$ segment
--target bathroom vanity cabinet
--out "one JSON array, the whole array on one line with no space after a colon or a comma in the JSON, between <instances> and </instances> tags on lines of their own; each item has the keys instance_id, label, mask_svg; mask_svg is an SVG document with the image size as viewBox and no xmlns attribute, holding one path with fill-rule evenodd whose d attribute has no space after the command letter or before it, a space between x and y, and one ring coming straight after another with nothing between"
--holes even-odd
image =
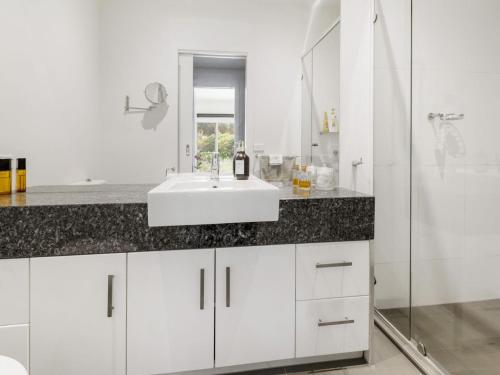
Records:
<instances>
[{"instance_id":1,"label":"bathroom vanity cabinet","mask_svg":"<svg viewBox=\"0 0 500 375\"><path fill-rule=\"evenodd\" d=\"M28 285L16 285L18 306L11 306L19 313L22 330L5 332L5 339L19 347L12 355L27 363L27 334L29 326L30 374L35 375L67 374L130 375L163 374L186 371L201 370L261 368L280 363L321 362L340 355L359 356L369 348L369 250L367 241L241 247L36 258L15 261L27 272L29 263L29 321L27 298L18 298L28 293ZM0 266L5 269L10 261L2 260ZM0 328L0 350L2 346L2 330L8 328ZM9 294L4 286L0 293Z\"/></svg>"},{"instance_id":2,"label":"bathroom vanity cabinet","mask_svg":"<svg viewBox=\"0 0 500 375\"><path fill-rule=\"evenodd\" d=\"M374 198L342 189L326 192L314 192L309 199L296 198L289 190L281 190L279 221L271 222L149 228L147 221L146 186L119 187L111 186L92 193L62 192L26 193L23 200L12 200L12 206L0 208L1 231L0 246L0 354L17 359L30 370L31 375L155 375L194 371L204 374L233 372L316 363L331 367L331 361L350 359L353 364L364 363L370 354L371 290L369 240L374 237Z\"/></svg>"},{"instance_id":3,"label":"bathroom vanity cabinet","mask_svg":"<svg viewBox=\"0 0 500 375\"><path fill-rule=\"evenodd\" d=\"M294 358L295 293L295 245L290 245L192 250L129 254L128 267L128 318L127 325L128 349L127 362L128 374L156 374L195 370Z\"/></svg>"}]
</instances>

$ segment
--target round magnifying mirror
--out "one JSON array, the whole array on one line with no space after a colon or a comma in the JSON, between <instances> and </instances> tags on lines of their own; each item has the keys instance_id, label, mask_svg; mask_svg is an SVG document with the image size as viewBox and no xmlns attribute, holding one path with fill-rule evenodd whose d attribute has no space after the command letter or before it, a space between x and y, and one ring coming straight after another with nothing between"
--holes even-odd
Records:
<instances>
[{"instance_id":1,"label":"round magnifying mirror","mask_svg":"<svg viewBox=\"0 0 500 375\"><path fill-rule=\"evenodd\" d=\"M148 101L153 104L160 104L165 102L167 97L167 93L166 89L161 83L157 82L152 82L147 85L145 89L145 96Z\"/></svg>"}]
</instances>

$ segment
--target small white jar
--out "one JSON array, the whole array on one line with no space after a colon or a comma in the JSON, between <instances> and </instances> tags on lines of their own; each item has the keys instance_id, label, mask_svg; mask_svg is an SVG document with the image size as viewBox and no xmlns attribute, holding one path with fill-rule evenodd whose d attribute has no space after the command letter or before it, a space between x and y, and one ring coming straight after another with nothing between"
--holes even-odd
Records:
<instances>
[{"instance_id":1,"label":"small white jar","mask_svg":"<svg viewBox=\"0 0 500 375\"><path fill-rule=\"evenodd\" d=\"M319 190L332 190L334 187L334 170L333 168L325 167L318 167L316 170L316 188Z\"/></svg>"}]
</instances>

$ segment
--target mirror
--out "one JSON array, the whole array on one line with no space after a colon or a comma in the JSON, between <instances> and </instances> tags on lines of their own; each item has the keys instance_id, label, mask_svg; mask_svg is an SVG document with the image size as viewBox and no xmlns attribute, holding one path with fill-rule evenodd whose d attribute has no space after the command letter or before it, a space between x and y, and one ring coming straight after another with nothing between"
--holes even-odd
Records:
<instances>
[{"instance_id":1,"label":"mirror","mask_svg":"<svg viewBox=\"0 0 500 375\"><path fill-rule=\"evenodd\" d=\"M301 155L303 162L334 167L338 161L338 134L322 132L325 116L331 130L334 110L337 116L340 132L342 111L339 107L338 62L340 45L340 0L71 0L54 0L41 6L38 2L24 0L5 2L0 17L0 39L4 58L0 59L0 128L0 153L28 159L27 186L66 185L88 180L112 184L157 184L163 181L166 169L175 168L182 171L205 171L207 154L216 149L223 153L229 174L234 142L244 140L252 173L258 156L278 155L282 160Z\"/></svg>"},{"instance_id":2,"label":"mirror","mask_svg":"<svg viewBox=\"0 0 500 375\"><path fill-rule=\"evenodd\" d=\"M210 172L212 152L218 152L220 157L220 173L225 174L232 174L235 145L245 140L246 126L246 56L228 53L220 54L213 54L190 52L180 52L179 57L179 65L182 73L179 77L179 111L187 114L179 120L179 142L181 151L179 155L179 171L184 172ZM192 154L184 151L188 149L192 150Z\"/></svg>"},{"instance_id":3,"label":"mirror","mask_svg":"<svg viewBox=\"0 0 500 375\"><path fill-rule=\"evenodd\" d=\"M151 104L155 105L160 104L166 102L167 94L166 88L160 83L158 82L152 82L147 85L144 92L146 98Z\"/></svg>"},{"instance_id":4,"label":"mirror","mask_svg":"<svg viewBox=\"0 0 500 375\"><path fill-rule=\"evenodd\" d=\"M338 170L338 154L340 119L339 113L340 103L339 87L340 83L340 18L327 31L302 57L303 78L302 83L302 130L301 151L304 161L319 166L328 166Z\"/></svg>"}]
</instances>

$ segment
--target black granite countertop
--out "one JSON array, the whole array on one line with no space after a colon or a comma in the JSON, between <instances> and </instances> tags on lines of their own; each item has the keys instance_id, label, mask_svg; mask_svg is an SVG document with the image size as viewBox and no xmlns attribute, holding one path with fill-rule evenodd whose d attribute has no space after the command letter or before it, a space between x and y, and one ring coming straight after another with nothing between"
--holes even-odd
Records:
<instances>
[{"instance_id":1,"label":"black granite countertop","mask_svg":"<svg viewBox=\"0 0 500 375\"><path fill-rule=\"evenodd\" d=\"M114 253L123 252L183 249L318 242L368 240L374 237L374 197L339 188L329 191L314 191L309 198L298 197L292 193L291 187L280 187L280 214L278 222L244 223L165 227L150 228L147 224L147 193L154 185L99 185L95 186L54 186L30 188L28 192L0 197L0 258L16 258L46 256Z\"/></svg>"},{"instance_id":2,"label":"black granite countertop","mask_svg":"<svg viewBox=\"0 0 500 375\"><path fill-rule=\"evenodd\" d=\"M157 185L143 184L141 185L103 185L73 186L69 185L63 186L41 186L28 188L27 193L20 193L9 195L0 195L0 208L5 207L55 206L60 205L83 205L147 203L147 193ZM335 188L334 190L326 191L313 190L310 197L306 198L294 194L290 186L277 185L280 189L280 200L287 200L352 198L367 197L366 195L342 188Z\"/></svg>"}]
</instances>

